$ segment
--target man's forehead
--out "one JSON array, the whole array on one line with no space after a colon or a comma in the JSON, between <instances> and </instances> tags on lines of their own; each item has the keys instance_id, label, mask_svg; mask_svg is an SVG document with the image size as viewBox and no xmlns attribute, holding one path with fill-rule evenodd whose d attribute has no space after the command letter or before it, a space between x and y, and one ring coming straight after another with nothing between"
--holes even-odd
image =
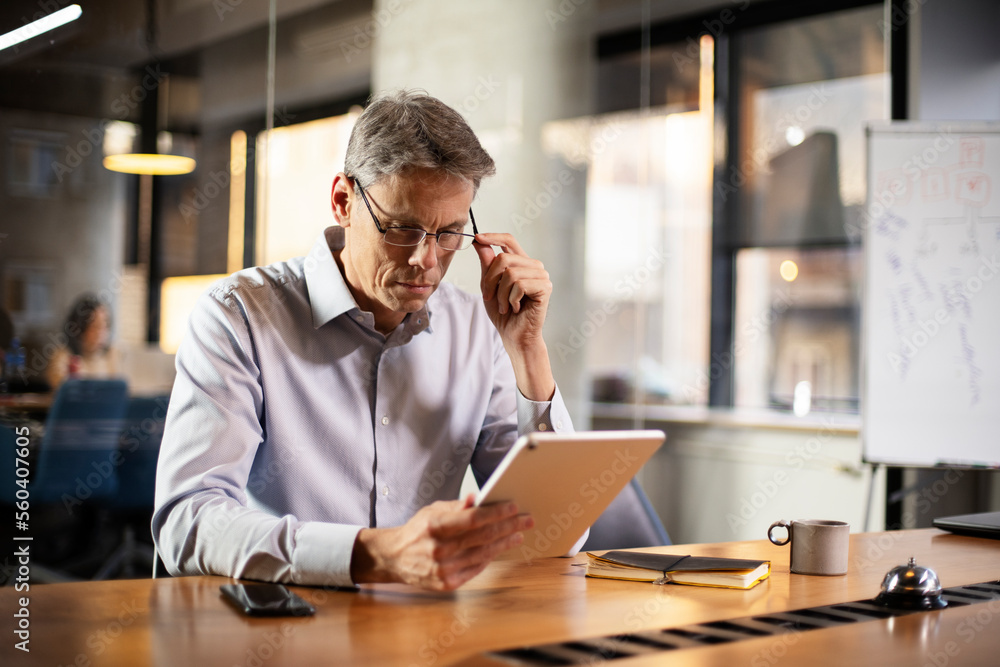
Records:
<instances>
[{"instance_id":1,"label":"man's forehead","mask_svg":"<svg viewBox=\"0 0 1000 667\"><path fill-rule=\"evenodd\" d=\"M413 206L420 208L424 205L431 204L442 209L447 205L453 206L455 210L446 224L460 224L468 221L468 211L474 195L470 181L445 173L440 173L435 177L424 174L387 176L371 187L365 187L366 191L375 195L372 199L383 215L394 221L418 223L420 214ZM433 198L428 200L425 196L433 189Z\"/></svg>"},{"instance_id":2,"label":"man's forehead","mask_svg":"<svg viewBox=\"0 0 1000 667\"><path fill-rule=\"evenodd\" d=\"M443 170L420 167L411 167L396 173L382 175L375 180L374 186L390 189L404 189L410 187L453 187L457 189L473 188L473 184L470 180Z\"/></svg>"}]
</instances>

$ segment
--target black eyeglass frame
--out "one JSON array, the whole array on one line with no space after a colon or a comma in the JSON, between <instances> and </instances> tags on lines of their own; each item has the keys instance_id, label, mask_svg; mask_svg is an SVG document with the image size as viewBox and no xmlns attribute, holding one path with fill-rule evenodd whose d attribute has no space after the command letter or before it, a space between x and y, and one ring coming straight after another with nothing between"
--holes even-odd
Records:
<instances>
[{"instance_id":1,"label":"black eyeglass frame","mask_svg":"<svg viewBox=\"0 0 1000 667\"><path fill-rule=\"evenodd\" d=\"M383 240L387 243L399 247L415 247L421 245L428 235L434 236L437 248L450 252L454 252L458 250L467 249L475 240L475 235L479 234L472 209L469 209L470 220L472 224L474 234L471 235L466 233L443 231L430 234L425 230L415 227L400 227L396 229L404 229L410 231L419 231L423 235L414 243L404 245L390 242L386 236L388 229L384 229L381 225L372 207L360 182L352 178L357 187L378 231L383 235ZM469 245L453 249L440 246L440 239L441 235L451 235L464 237L468 237L472 240Z\"/></svg>"}]
</instances>

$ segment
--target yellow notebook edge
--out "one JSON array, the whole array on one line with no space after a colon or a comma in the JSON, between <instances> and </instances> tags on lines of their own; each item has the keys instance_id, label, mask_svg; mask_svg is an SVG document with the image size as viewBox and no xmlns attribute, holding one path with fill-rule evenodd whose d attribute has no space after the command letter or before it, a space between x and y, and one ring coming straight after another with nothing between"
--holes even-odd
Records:
<instances>
[{"instance_id":1,"label":"yellow notebook edge","mask_svg":"<svg viewBox=\"0 0 1000 667\"><path fill-rule=\"evenodd\" d=\"M770 574L770 563L768 560L768 569L762 575L746 586L734 586L719 584L712 584L685 582L676 581L670 582L682 585L688 585L704 587L721 588L740 590L750 590L766 579L768 579Z\"/></svg>"}]
</instances>

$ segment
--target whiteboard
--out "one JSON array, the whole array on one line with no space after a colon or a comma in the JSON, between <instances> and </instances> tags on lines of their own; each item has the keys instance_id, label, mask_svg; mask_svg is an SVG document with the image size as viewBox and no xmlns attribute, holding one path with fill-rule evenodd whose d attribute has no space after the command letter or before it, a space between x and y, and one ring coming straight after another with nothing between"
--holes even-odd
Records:
<instances>
[{"instance_id":1,"label":"whiteboard","mask_svg":"<svg viewBox=\"0 0 1000 667\"><path fill-rule=\"evenodd\" d=\"M863 448L865 461L895 465L923 466L1000 465L1000 190L1000 124L936 123L874 123L867 128L868 170L867 208L862 218L865 274L862 316L862 375L861 398Z\"/></svg>"}]
</instances>

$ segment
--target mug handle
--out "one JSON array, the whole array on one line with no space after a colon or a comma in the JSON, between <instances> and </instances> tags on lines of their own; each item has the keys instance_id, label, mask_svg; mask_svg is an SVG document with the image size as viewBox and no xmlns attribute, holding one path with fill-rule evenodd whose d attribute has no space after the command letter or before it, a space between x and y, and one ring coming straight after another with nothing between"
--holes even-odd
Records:
<instances>
[{"instance_id":1,"label":"mug handle","mask_svg":"<svg viewBox=\"0 0 1000 667\"><path fill-rule=\"evenodd\" d=\"M770 525L767 535L769 540L775 545L782 546L788 543L791 539L791 522L787 520L778 520ZM783 541L776 540L771 533L777 527L784 527L787 531L787 535Z\"/></svg>"}]
</instances>

